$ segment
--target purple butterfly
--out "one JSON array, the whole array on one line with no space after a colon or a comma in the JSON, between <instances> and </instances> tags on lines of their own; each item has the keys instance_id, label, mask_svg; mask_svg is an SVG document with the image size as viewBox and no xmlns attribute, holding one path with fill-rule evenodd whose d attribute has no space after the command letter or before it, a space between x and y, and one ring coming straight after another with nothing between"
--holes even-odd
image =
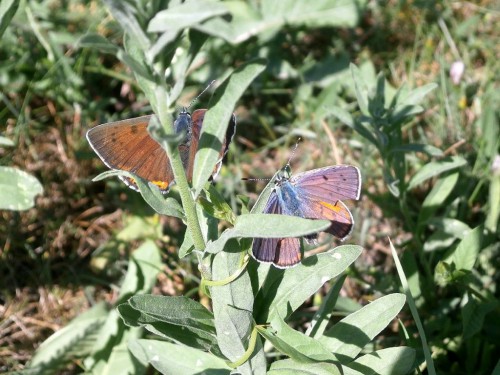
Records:
<instances>
[{"instance_id":1,"label":"purple butterfly","mask_svg":"<svg viewBox=\"0 0 500 375\"><path fill-rule=\"evenodd\" d=\"M352 231L354 223L353 218L349 210L341 200L353 199L358 200L360 195L361 181L361 176L358 168L350 165L344 165L330 166L300 173L292 177L290 167L288 163L278 174L275 180L275 185L264 209L263 213L289 215L312 219L320 219L329 220L332 224L325 232L329 233L342 240L346 239ZM285 268L293 266L300 262L302 257L299 238L254 238L252 250L253 255L258 261L270 263L280 268ZM309 244L317 239L317 234L312 234L304 237Z\"/></svg>"}]
</instances>

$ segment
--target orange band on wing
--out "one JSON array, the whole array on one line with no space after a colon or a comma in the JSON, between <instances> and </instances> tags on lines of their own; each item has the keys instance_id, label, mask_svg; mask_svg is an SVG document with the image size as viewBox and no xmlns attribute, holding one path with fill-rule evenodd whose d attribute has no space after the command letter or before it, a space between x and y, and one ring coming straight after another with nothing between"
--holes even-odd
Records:
<instances>
[{"instance_id":1,"label":"orange band on wing","mask_svg":"<svg viewBox=\"0 0 500 375\"><path fill-rule=\"evenodd\" d=\"M162 190L166 190L169 186L169 183L165 181L154 181L150 182L157 186Z\"/></svg>"},{"instance_id":2,"label":"orange band on wing","mask_svg":"<svg viewBox=\"0 0 500 375\"><path fill-rule=\"evenodd\" d=\"M338 212L345 211L345 208L340 205L337 205L337 202L333 205L330 203L322 201L318 202L323 206L333 211Z\"/></svg>"}]
</instances>

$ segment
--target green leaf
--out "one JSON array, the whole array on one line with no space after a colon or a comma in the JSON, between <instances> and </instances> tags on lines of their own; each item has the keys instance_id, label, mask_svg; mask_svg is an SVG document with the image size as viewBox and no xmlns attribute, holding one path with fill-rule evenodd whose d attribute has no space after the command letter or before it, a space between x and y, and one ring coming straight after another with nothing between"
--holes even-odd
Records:
<instances>
[{"instance_id":1,"label":"green leaf","mask_svg":"<svg viewBox=\"0 0 500 375\"><path fill-rule=\"evenodd\" d=\"M490 182L489 189L489 194L488 205L489 209L487 213L487 217L485 222L485 226L490 232L495 232L497 227L500 216L500 175L499 171L493 171ZM500 156L495 157L500 161Z\"/></svg>"},{"instance_id":2,"label":"green leaf","mask_svg":"<svg viewBox=\"0 0 500 375\"><path fill-rule=\"evenodd\" d=\"M104 53L108 53L116 56L120 48L116 45L110 42L110 41L99 34L93 33L88 33L79 39L76 46L83 48L91 48L96 49Z\"/></svg>"},{"instance_id":3,"label":"green leaf","mask_svg":"<svg viewBox=\"0 0 500 375\"><path fill-rule=\"evenodd\" d=\"M258 323L272 322L275 317L282 317L285 319L294 311L306 300L310 297L326 282L346 270L348 266L354 262L362 252L362 247L354 245L343 245L323 253L306 258L301 263L294 267L286 270L273 270L273 273L268 276L256 297L255 308L255 316ZM300 288L296 287L300 284Z\"/></svg>"},{"instance_id":4,"label":"green leaf","mask_svg":"<svg viewBox=\"0 0 500 375\"><path fill-rule=\"evenodd\" d=\"M283 22L285 24L298 26L319 27L333 26L338 27L353 27L358 23L359 17L359 5L351 0L339 0L335 1L327 0L316 0L312 2L307 2L291 0L282 0L278 1L272 0L263 0L261 11L265 21L277 23Z\"/></svg>"},{"instance_id":5,"label":"green leaf","mask_svg":"<svg viewBox=\"0 0 500 375\"><path fill-rule=\"evenodd\" d=\"M250 212L253 214L259 214L263 212L267 203L268 200L275 186L275 182L277 177L280 172L281 171L277 171L263 190L257 199Z\"/></svg>"},{"instance_id":6,"label":"green leaf","mask_svg":"<svg viewBox=\"0 0 500 375\"><path fill-rule=\"evenodd\" d=\"M428 93L439 86L435 83L430 83L423 86L417 88L411 91L406 93L406 95L400 97L398 102L398 106L402 106L407 105L414 106L422 102L422 101Z\"/></svg>"},{"instance_id":7,"label":"green leaf","mask_svg":"<svg viewBox=\"0 0 500 375\"><path fill-rule=\"evenodd\" d=\"M431 190L426 197L422 205L419 215L418 223L421 225L431 218L434 214L444 203L453 190L457 182L459 177L459 173L452 173L439 179Z\"/></svg>"},{"instance_id":8,"label":"green leaf","mask_svg":"<svg viewBox=\"0 0 500 375\"><path fill-rule=\"evenodd\" d=\"M158 92L163 90L164 98L168 106L171 106L172 104L162 87L158 87L156 84L155 78L153 74L143 74L149 69L141 65L140 61L147 61L144 51L136 44L128 34L125 34L123 38L123 43L127 54L128 54L131 59L125 58L123 54L116 57L124 59L122 60L125 64L129 63L133 65L128 67L133 71L138 84L148 99L152 108L155 113L159 114L159 107L157 98Z\"/></svg>"},{"instance_id":9,"label":"green leaf","mask_svg":"<svg viewBox=\"0 0 500 375\"><path fill-rule=\"evenodd\" d=\"M299 2L292 0L285 0L279 1L267 0L261 2L261 8L259 9L251 3L240 1L224 2L231 14L231 21L227 21L221 18L213 18L194 27L207 34L222 38L233 44L241 43L255 35L271 35L286 25L317 27L332 26L354 26L359 21L359 10L364 2L354 2L350 0L320 0L312 2Z\"/></svg>"},{"instance_id":10,"label":"green leaf","mask_svg":"<svg viewBox=\"0 0 500 375\"><path fill-rule=\"evenodd\" d=\"M231 369L226 365L225 361L209 353L183 345L179 345L162 341L141 339L130 342L128 347L135 357L150 364L162 374L181 374L186 375L209 374L214 373L223 375L225 374L230 375Z\"/></svg>"},{"instance_id":11,"label":"green leaf","mask_svg":"<svg viewBox=\"0 0 500 375\"><path fill-rule=\"evenodd\" d=\"M479 252L482 248L484 225L480 225L469 232L463 239L459 244L453 253L451 260L455 265L457 270L472 270L473 267L477 259Z\"/></svg>"},{"instance_id":12,"label":"green leaf","mask_svg":"<svg viewBox=\"0 0 500 375\"><path fill-rule=\"evenodd\" d=\"M403 144L390 148L389 151L393 153L400 152L404 153L415 152L419 152L424 153L430 156L437 157L441 157L444 155L442 150L438 148L431 145L423 144Z\"/></svg>"},{"instance_id":13,"label":"green leaf","mask_svg":"<svg viewBox=\"0 0 500 375\"><path fill-rule=\"evenodd\" d=\"M211 175L218 158L225 136L227 127L231 118L234 108L238 100L252 81L264 70L265 64L263 60L256 60L240 67L232 74L216 92L211 105L204 118L199 144L198 151L196 154L193 173L193 181L194 197L196 198Z\"/></svg>"},{"instance_id":14,"label":"green leaf","mask_svg":"<svg viewBox=\"0 0 500 375\"><path fill-rule=\"evenodd\" d=\"M469 295L467 303L463 307L461 311L462 312L463 330L463 335L464 339L469 339L483 329L484 320L486 315L491 312L498 308L499 303L497 300L485 301L481 301L472 295Z\"/></svg>"},{"instance_id":15,"label":"green leaf","mask_svg":"<svg viewBox=\"0 0 500 375\"><path fill-rule=\"evenodd\" d=\"M222 2L211 0L192 0L187 2L175 4L167 9L159 12L152 18L148 26L148 32L163 32L176 33L181 31L186 28L196 25L210 18L228 13L228 9Z\"/></svg>"},{"instance_id":16,"label":"green leaf","mask_svg":"<svg viewBox=\"0 0 500 375\"><path fill-rule=\"evenodd\" d=\"M208 191L204 189L197 202L200 203L204 211L211 216L220 220L224 220L234 225L236 220L236 216L229 205L215 187L214 185L210 184Z\"/></svg>"},{"instance_id":17,"label":"green leaf","mask_svg":"<svg viewBox=\"0 0 500 375\"><path fill-rule=\"evenodd\" d=\"M2 0L0 4L0 38L1 38L6 29L9 25L11 20L14 16L18 8L20 1L16 0Z\"/></svg>"},{"instance_id":18,"label":"green leaf","mask_svg":"<svg viewBox=\"0 0 500 375\"><path fill-rule=\"evenodd\" d=\"M397 107L396 107L388 119L390 123L390 129L394 129L401 125L401 123L405 120L423 112L424 108L420 106L416 105L415 106L411 105L402 105Z\"/></svg>"},{"instance_id":19,"label":"green leaf","mask_svg":"<svg viewBox=\"0 0 500 375\"><path fill-rule=\"evenodd\" d=\"M357 99L358 105L363 115L369 116L368 103L368 90L362 77L361 72L357 66L351 63L350 65L350 69L353 81L355 94Z\"/></svg>"},{"instance_id":20,"label":"green leaf","mask_svg":"<svg viewBox=\"0 0 500 375\"><path fill-rule=\"evenodd\" d=\"M168 296L146 295L136 295L129 299L128 304L134 309L139 312L157 320L187 327L197 327L201 329L208 329L210 332L210 327L214 328L213 318L213 314L202 305L200 303L183 296Z\"/></svg>"},{"instance_id":21,"label":"green leaf","mask_svg":"<svg viewBox=\"0 0 500 375\"><path fill-rule=\"evenodd\" d=\"M10 147L15 145L13 141L8 138L1 136L0 137L0 146L5 146ZM1 8L1 4L0 6Z\"/></svg>"},{"instance_id":22,"label":"green leaf","mask_svg":"<svg viewBox=\"0 0 500 375\"><path fill-rule=\"evenodd\" d=\"M249 344L249 338L253 328L253 322L252 313L254 301L249 275L245 269L236 280L223 285L210 287L210 292L212 297L216 331L218 344L223 354L232 362L236 362L245 357ZM231 253L221 252L214 257L212 265L212 280L223 280L227 279L242 267L242 252ZM262 368L263 362L265 370L265 357L261 347L258 352L253 354L250 359L238 367L238 372L252 374L254 368Z\"/></svg>"},{"instance_id":23,"label":"green leaf","mask_svg":"<svg viewBox=\"0 0 500 375\"><path fill-rule=\"evenodd\" d=\"M428 369L429 374L435 375L436 373L432 357L429 348L427 341L425 332L415 303L415 299L410 290L407 279L401 264L399 260L397 252L389 238L390 249L401 283L402 287L405 292L407 298L407 302L416 325L420 338L422 344L422 348Z\"/></svg>"},{"instance_id":24,"label":"green leaf","mask_svg":"<svg viewBox=\"0 0 500 375\"><path fill-rule=\"evenodd\" d=\"M343 367L343 375L356 375L360 374L367 375L404 375L410 373L410 371L414 369L414 364L416 353L414 349L406 347L399 347L395 348L389 348L383 349L361 356L354 361Z\"/></svg>"},{"instance_id":25,"label":"green leaf","mask_svg":"<svg viewBox=\"0 0 500 375\"><path fill-rule=\"evenodd\" d=\"M146 374L148 362L142 363L136 359L128 349L128 344L131 340L135 340L141 337L143 332L141 329L136 328L132 328L124 331L119 342L115 337L110 337L113 345L108 347L110 350L106 357L99 360L91 369L94 374L108 375L121 374L132 374L137 375ZM91 357L88 357L84 362L88 370L87 361ZM99 341L103 341L103 337L101 336Z\"/></svg>"},{"instance_id":26,"label":"green leaf","mask_svg":"<svg viewBox=\"0 0 500 375\"><path fill-rule=\"evenodd\" d=\"M237 217L234 227L224 231L218 240L208 243L205 251L214 254L222 251L228 240L235 238L270 238L293 237L299 237L321 231L327 229L330 225L330 221L322 220L304 219L296 216L269 214L247 214Z\"/></svg>"},{"instance_id":27,"label":"green leaf","mask_svg":"<svg viewBox=\"0 0 500 375\"><path fill-rule=\"evenodd\" d=\"M111 310L108 315L105 322L96 335L98 338L92 347L92 352L84 360L84 367L92 372L102 374L109 374L112 369L122 368L127 373L133 373L136 368L138 373L144 373L145 368L135 361L126 348L127 341L132 338L139 338L142 334L142 330L137 328L126 329L116 310Z\"/></svg>"},{"instance_id":28,"label":"green leaf","mask_svg":"<svg viewBox=\"0 0 500 375\"><path fill-rule=\"evenodd\" d=\"M145 51L150 47L150 41L136 17L136 11L133 6L127 2L115 0L104 0L104 2L115 19L121 26L124 32L128 34L135 45Z\"/></svg>"},{"instance_id":29,"label":"green leaf","mask_svg":"<svg viewBox=\"0 0 500 375\"><path fill-rule=\"evenodd\" d=\"M91 353L95 343L98 338L97 334L107 319L108 314L108 310L105 303L100 303L73 319L70 323L53 334L38 347L27 368L33 370L46 370L51 369L52 373L56 373L60 365L69 360L75 358L81 358Z\"/></svg>"},{"instance_id":30,"label":"green leaf","mask_svg":"<svg viewBox=\"0 0 500 375\"><path fill-rule=\"evenodd\" d=\"M328 113L333 116L337 118L337 119L357 132L377 147L379 143L371 131L367 129L367 128L364 124L357 120L354 120L351 114L344 109L337 106L333 106L329 108Z\"/></svg>"},{"instance_id":31,"label":"green leaf","mask_svg":"<svg viewBox=\"0 0 500 375\"><path fill-rule=\"evenodd\" d=\"M127 272L123 281L117 303L121 303L131 295L139 293L149 293L157 281L157 276L162 267L162 261L159 249L153 241L148 240L132 253Z\"/></svg>"},{"instance_id":32,"label":"green leaf","mask_svg":"<svg viewBox=\"0 0 500 375\"><path fill-rule=\"evenodd\" d=\"M157 186L129 172L120 170L111 170L101 173L92 179L92 181L99 181L109 177L120 176L125 176L134 179L144 200L158 213L162 215L171 216L184 220L184 211L178 202L173 198L165 198Z\"/></svg>"},{"instance_id":33,"label":"green leaf","mask_svg":"<svg viewBox=\"0 0 500 375\"><path fill-rule=\"evenodd\" d=\"M355 122L351 114L343 108L341 107L335 106L331 106L330 109L329 113L335 117L341 122L351 128L354 128L354 124Z\"/></svg>"},{"instance_id":34,"label":"green leaf","mask_svg":"<svg viewBox=\"0 0 500 375\"><path fill-rule=\"evenodd\" d=\"M118 306L118 310L126 325L133 327L143 327L151 332L174 341L180 343L196 348L210 351L219 355L220 351L217 346L213 316L206 308L197 302L185 297L172 297L148 295L138 295L133 297L126 303Z\"/></svg>"},{"instance_id":35,"label":"green leaf","mask_svg":"<svg viewBox=\"0 0 500 375\"><path fill-rule=\"evenodd\" d=\"M307 329L306 334L312 337L317 338L322 336L328 324L334 308L337 302L338 297L343 284L346 278L346 275L342 275L337 279L324 298L320 306L317 311L314 315L309 328Z\"/></svg>"},{"instance_id":36,"label":"green leaf","mask_svg":"<svg viewBox=\"0 0 500 375\"><path fill-rule=\"evenodd\" d=\"M285 339L277 335L277 334L273 329L269 328L265 328L261 326L257 326L258 332L268 341L281 353L291 358L300 363L307 363L311 364L317 362L313 359L304 354L299 350L297 350L293 344Z\"/></svg>"},{"instance_id":37,"label":"green leaf","mask_svg":"<svg viewBox=\"0 0 500 375\"><path fill-rule=\"evenodd\" d=\"M351 362L372 339L385 328L393 320L403 307L406 299L404 294L398 294L394 293L380 298L365 306L359 310L349 315L337 323L330 329L318 340L331 351L335 353L338 359L344 364Z\"/></svg>"},{"instance_id":38,"label":"green leaf","mask_svg":"<svg viewBox=\"0 0 500 375\"><path fill-rule=\"evenodd\" d=\"M266 329L260 328L259 331L267 339L281 352L296 361L308 363L321 362L330 362L332 363L337 361L336 357L318 341L300 332L294 330L290 327L279 317L278 317L273 320L272 326L273 330L269 328Z\"/></svg>"},{"instance_id":39,"label":"green leaf","mask_svg":"<svg viewBox=\"0 0 500 375\"><path fill-rule=\"evenodd\" d=\"M410 190L431 178L443 173L449 171L459 168L467 164L467 161L463 158L459 156L452 156L454 157L443 159L443 160L431 162L423 166L410 180L408 186L408 190Z\"/></svg>"},{"instance_id":40,"label":"green leaf","mask_svg":"<svg viewBox=\"0 0 500 375\"><path fill-rule=\"evenodd\" d=\"M35 203L34 200L36 196L43 193L43 187L37 179L29 174L17 168L0 166L0 188L1 194L0 205L0 209L13 210L19 211L22 210L27 210L33 207Z\"/></svg>"},{"instance_id":41,"label":"green leaf","mask_svg":"<svg viewBox=\"0 0 500 375\"><path fill-rule=\"evenodd\" d=\"M179 249L178 254L179 258L183 258L194 250L194 243L192 238L188 230L186 230L184 235L184 239Z\"/></svg>"},{"instance_id":42,"label":"green leaf","mask_svg":"<svg viewBox=\"0 0 500 375\"><path fill-rule=\"evenodd\" d=\"M267 373L267 375L341 375L342 373L337 365L326 363L301 363L294 361L291 359L287 359L285 360L276 361L271 364L270 370Z\"/></svg>"}]
</instances>

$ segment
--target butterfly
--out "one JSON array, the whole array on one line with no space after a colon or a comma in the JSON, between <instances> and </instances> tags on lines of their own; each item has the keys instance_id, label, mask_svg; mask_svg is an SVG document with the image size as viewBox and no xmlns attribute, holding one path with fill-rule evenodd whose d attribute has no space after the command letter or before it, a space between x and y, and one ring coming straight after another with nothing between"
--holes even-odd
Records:
<instances>
[{"instance_id":1,"label":"butterfly","mask_svg":"<svg viewBox=\"0 0 500 375\"><path fill-rule=\"evenodd\" d=\"M292 176L289 163L278 172L274 181L274 186L262 213L288 215L311 219L318 219L329 220L331 224L325 231L342 240L346 239L350 234L355 224L352 215L342 200L359 199L361 186L361 176L358 168L350 165L342 165L330 166L300 173ZM287 268L295 265L301 261L302 256L299 238L255 238L252 247L253 258L261 262L271 263L278 268ZM314 234L303 237L309 243L315 243L318 234Z\"/></svg>"},{"instance_id":2,"label":"butterfly","mask_svg":"<svg viewBox=\"0 0 500 375\"><path fill-rule=\"evenodd\" d=\"M167 193L174 182L174 175L166 151L150 135L146 129L153 115L149 115L136 118L102 124L90 129L86 135L88 141L92 148L108 168L128 171L156 185L163 193ZM189 183L192 179L194 160L198 148L200 136L206 109L195 110L191 115L187 107L182 109L174 123L174 128L176 135L184 132L185 136L179 146L179 152ZM233 113L229 123L224 141L219 152L219 159L212 174L212 178L216 177L220 170L222 162L235 131L236 123L236 118ZM137 191L138 187L134 179L126 176L119 177L128 186Z\"/></svg>"}]
</instances>

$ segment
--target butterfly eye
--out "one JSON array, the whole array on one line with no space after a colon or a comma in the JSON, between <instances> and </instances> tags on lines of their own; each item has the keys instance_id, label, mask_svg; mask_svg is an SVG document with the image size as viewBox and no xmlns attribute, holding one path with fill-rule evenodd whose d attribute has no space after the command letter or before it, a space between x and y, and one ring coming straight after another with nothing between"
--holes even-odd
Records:
<instances>
[{"instance_id":1,"label":"butterfly eye","mask_svg":"<svg viewBox=\"0 0 500 375\"><path fill-rule=\"evenodd\" d=\"M292 173L291 168L289 164L287 164L283 169L283 177L288 179L288 177L289 179Z\"/></svg>"}]
</instances>

